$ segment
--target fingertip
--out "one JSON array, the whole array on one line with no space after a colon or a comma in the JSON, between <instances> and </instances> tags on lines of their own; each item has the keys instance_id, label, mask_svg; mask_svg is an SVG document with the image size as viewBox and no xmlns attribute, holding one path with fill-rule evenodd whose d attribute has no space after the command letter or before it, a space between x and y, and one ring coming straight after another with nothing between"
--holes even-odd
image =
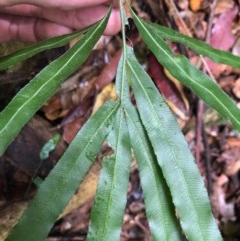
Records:
<instances>
[{"instance_id":1,"label":"fingertip","mask_svg":"<svg viewBox=\"0 0 240 241\"><path fill-rule=\"evenodd\" d=\"M117 9L113 9L110 16L107 26L104 32L104 35L114 35L118 33L121 29L121 20L119 11Z\"/></svg>"}]
</instances>

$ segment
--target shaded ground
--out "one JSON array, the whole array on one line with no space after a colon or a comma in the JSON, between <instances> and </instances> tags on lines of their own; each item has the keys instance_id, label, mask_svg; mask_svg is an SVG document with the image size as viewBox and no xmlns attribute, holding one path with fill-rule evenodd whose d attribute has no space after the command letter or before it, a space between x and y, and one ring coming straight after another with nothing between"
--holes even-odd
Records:
<instances>
[{"instance_id":1,"label":"shaded ground","mask_svg":"<svg viewBox=\"0 0 240 241\"><path fill-rule=\"evenodd\" d=\"M55 164L68 144L90 115L107 99L115 97L114 90L114 78L118 61L120 56L121 35L111 37L102 37L86 63L72 76L63 84L61 90L50 100L24 129L20 135L9 149L0 164L0 228L8 225L22 210L28 200L34 195L38 178L44 178ZM176 82L159 64L143 43L135 28L132 24L128 32L128 37L134 47L138 57L174 112L196 159L197 163L205 181L211 199L213 211L219 226L226 240L240 240L240 142L239 133L233 130L231 126L214 111L208 108L187 89L179 86ZM179 31L184 34L206 41L214 47L240 54L239 2L232 0L205 1L171 0L141 0L133 2L133 7L140 16L146 19L163 24ZM97 175L100 169L102 156L110 151L105 145L101 151L96 164L85 181L84 192L80 197L76 194L75 199L66 211L67 215L58 220L49 235L47 241L80 240L85 240L87 231L92 201L97 181ZM134 240L150 241L151 239L144 210L144 205L137 167L133 160L128 193L128 199L121 237L121 241ZM238 103L240 99L240 70L213 63L207 59L203 59L182 46L170 43L174 52L184 54L197 66L214 78L225 91ZM64 48L44 53L34 60L34 64L20 67L19 71L12 73L1 74L0 91L1 104L3 109L3 101L9 98L46 64L63 52ZM43 162L38 158L42 147L55 132L61 133L61 142L47 160Z\"/></svg>"}]
</instances>

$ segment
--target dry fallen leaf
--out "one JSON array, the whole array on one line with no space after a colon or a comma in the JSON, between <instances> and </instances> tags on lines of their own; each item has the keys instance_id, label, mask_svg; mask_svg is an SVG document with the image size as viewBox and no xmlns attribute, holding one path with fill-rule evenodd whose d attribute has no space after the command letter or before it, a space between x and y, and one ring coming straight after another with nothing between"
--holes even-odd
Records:
<instances>
[{"instance_id":1,"label":"dry fallen leaf","mask_svg":"<svg viewBox=\"0 0 240 241\"><path fill-rule=\"evenodd\" d=\"M115 91L115 84L111 83L109 84L103 88L103 89L98 95L95 102L93 109L93 113L95 113L107 100L112 99L117 99L117 95Z\"/></svg>"},{"instance_id":2,"label":"dry fallen leaf","mask_svg":"<svg viewBox=\"0 0 240 241\"><path fill-rule=\"evenodd\" d=\"M236 39L232 32L233 22L236 17L238 13L238 9L236 6L235 8L231 10L221 14L220 16L213 27L210 39L210 45L215 48L227 51L232 47ZM207 65L208 63L209 68L214 76L217 77L224 71L226 70L227 66L222 64L219 64L214 62L209 59L206 59Z\"/></svg>"},{"instance_id":3,"label":"dry fallen leaf","mask_svg":"<svg viewBox=\"0 0 240 241\"><path fill-rule=\"evenodd\" d=\"M213 187L214 193L212 196L212 199L214 207L221 216L221 221L225 222L232 221L236 220L235 214L234 207L233 203L227 203L226 200L226 196L224 188L224 184L225 185L229 182L229 178L226 175L222 174L221 176L217 177L216 181L214 184L214 189Z\"/></svg>"},{"instance_id":4,"label":"dry fallen leaf","mask_svg":"<svg viewBox=\"0 0 240 241\"><path fill-rule=\"evenodd\" d=\"M190 0L190 6L193 11L198 11L201 7L203 0Z\"/></svg>"}]
</instances>

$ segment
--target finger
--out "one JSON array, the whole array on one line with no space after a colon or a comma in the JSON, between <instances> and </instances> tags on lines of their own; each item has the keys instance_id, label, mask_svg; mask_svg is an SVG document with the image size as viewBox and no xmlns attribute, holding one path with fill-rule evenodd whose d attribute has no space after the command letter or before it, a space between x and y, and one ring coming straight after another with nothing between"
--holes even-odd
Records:
<instances>
[{"instance_id":1,"label":"finger","mask_svg":"<svg viewBox=\"0 0 240 241\"><path fill-rule=\"evenodd\" d=\"M72 29L58 24L41 19L36 18L24 17L4 15L1 15L0 20L0 27L1 31L0 38L0 42L8 41L13 40L18 40L24 42L35 42L43 39L65 34L72 32Z\"/></svg>"},{"instance_id":2,"label":"finger","mask_svg":"<svg viewBox=\"0 0 240 241\"><path fill-rule=\"evenodd\" d=\"M109 7L102 5L86 8L68 11L57 10L53 9L45 9L29 5L21 5L17 6L0 9L0 12L6 13L14 15L21 15L25 16L42 18L51 22L54 22L60 25L63 25L69 28L78 30L86 27L93 24L104 17ZM117 33L121 27L119 11L117 9L113 9L109 20L107 30L106 28L105 34L110 35Z\"/></svg>"},{"instance_id":3,"label":"finger","mask_svg":"<svg viewBox=\"0 0 240 241\"><path fill-rule=\"evenodd\" d=\"M13 40L17 40L25 42L34 42L60 35L71 33L75 29L62 25L53 22L38 18L20 16L8 15L1 14L0 21L0 30L1 28L0 37L0 42L8 41ZM105 35L111 35L117 32L114 23L115 19L113 15L111 15L110 20L104 32Z\"/></svg>"},{"instance_id":4,"label":"finger","mask_svg":"<svg viewBox=\"0 0 240 241\"><path fill-rule=\"evenodd\" d=\"M73 9L86 7L95 6L102 4L110 4L112 1L113 0L73 0L69 1L63 0L0 0L0 5L1 7L12 6L19 4L30 4L41 7L48 8L60 9L65 10L69 10ZM114 1L114 2L118 2L116 1Z\"/></svg>"}]
</instances>

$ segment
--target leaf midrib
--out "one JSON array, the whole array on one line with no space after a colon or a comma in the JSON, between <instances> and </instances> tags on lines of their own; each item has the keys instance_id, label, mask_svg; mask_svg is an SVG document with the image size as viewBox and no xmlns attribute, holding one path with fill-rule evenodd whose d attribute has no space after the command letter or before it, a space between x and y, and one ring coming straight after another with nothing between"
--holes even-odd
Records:
<instances>
[{"instance_id":1,"label":"leaf midrib","mask_svg":"<svg viewBox=\"0 0 240 241\"><path fill-rule=\"evenodd\" d=\"M216 102L220 104L223 109L225 109L225 110L232 118L233 119L240 125L240 123L235 117L229 110L227 107L226 109L224 104L223 106L223 103L219 101L217 97L207 88L203 88L205 87L201 85L196 81L195 83L191 78L191 76L189 76L187 72L178 65L177 66L176 61L174 61L176 57L173 57L173 58L159 45L158 44L152 36L147 30L144 25L143 23L142 26L144 28L148 35L154 43L159 48L170 58L171 58L173 63L176 67L177 68L184 72L187 77L190 81L191 82L196 85L200 88L203 89L211 95L216 101ZM169 69L170 73L174 75L174 73L172 73L171 69ZM141 21L138 22L141 23Z\"/></svg>"},{"instance_id":2,"label":"leaf midrib","mask_svg":"<svg viewBox=\"0 0 240 241\"><path fill-rule=\"evenodd\" d=\"M121 110L121 114L119 122L119 129L116 141L116 145L114 151L115 149L115 162L113 176L111 187L111 191L109 196L108 207L106 214L108 214L109 214L112 209L112 204L114 193L114 183L116 183L116 179L117 177L115 173L116 173L117 169L117 161L119 149L119 142L121 146L121 142L120 140L122 135L121 130L121 126L122 128L123 121L122 117L123 113L122 109L120 107ZM104 241L106 240L107 228L109 227L108 223L109 223L110 216L108 215L106 216L106 220L103 231L103 235L102 240Z\"/></svg>"},{"instance_id":3,"label":"leaf midrib","mask_svg":"<svg viewBox=\"0 0 240 241\"><path fill-rule=\"evenodd\" d=\"M23 110L27 107L30 102L31 104L32 99L34 99L45 87L46 86L52 81L56 78L56 77L68 64L85 46L86 44L87 46L88 41L85 41L83 44L67 61L56 73L56 74L46 81L34 94L31 98L28 98L26 102L13 114L9 120L4 126L0 132L0 136L3 135L4 132L7 131L8 126L12 124L11 123L16 116ZM101 26L100 24L99 27L95 29L91 35L90 34L89 39L91 39L96 32ZM36 77L37 78L36 76L32 81L36 81ZM4 112L3 110L2 114ZM63 57L65 57L64 55Z\"/></svg>"},{"instance_id":4,"label":"leaf midrib","mask_svg":"<svg viewBox=\"0 0 240 241\"><path fill-rule=\"evenodd\" d=\"M152 171L152 173L154 173L154 169L152 164L150 160L152 159L150 155L149 157L149 152L147 151L140 135L138 134L137 127L131 117L131 114L130 116L127 110L126 113L128 115L128 119L131 121L133 126L134 126L135 130L135 134L138 139L138 141L141 145L144 151L142 152L148 157L144 160L149 160L148 162L150 167ZM164 228L164 236L167 237L168 237L167 233L167 226L164 220L162 221ZM153 175L154 177L155 183L154 181L155 190L159 191L158 190L157 181L155 175ZM162 203L161 202L160 198L159 198L161 194L159 192L157 196L158 200L158 204ZM162 205L158 205L161 211L161 213L165 213L164 212L162 208Z\"/></svg>"},{"instance_id":5,"label":"leaf midrib","mask_svg":"<svg viewBox=\"0 0 240 241\"><path fill-rule=\"evenodd\" d=\"M231 59L229 59L233 56L239 58L239 56L235 55L231 55L227 56L222 54L220 58L219 55L214 52L219 51L218 49L214 48L207 44L203 42L196 39L193 39L185 35L174 32L170 34L166 31L174 31L163 26L160 26L156 24L148 22L149 21L142 20L143 23L147 25L153 30L151 31L158 31L159 34L165 39L167 39L173 42L177 42L186 45L197 53L200 54L207 53L204 50L200 51L196 49L198 48L194 46L197 44L193 43L193 41L198 41L199 44L200 42L200 49L204 49L204 47L211 51L212 56L209 55L207 56L217 62L227 64L225 63L230 61L232 66L239 68L239 65L237 65L236 60L235 59L233 63ZM216 59L220 59L219 58L223 59L220 61L216 61ZM228 52L223 51L226 52L223 54L228 54ZM160 30L162 29L163 31Z\"/></svg>"},{"instance_id":6,"label":"leaf midrib","mask_svg":"<svg viewBox=\"0 0 240 241\"><path fill-rule=\"evenodd\" d=\"M179 164L176 157L175 153L173 149L169 143L169 138L167 134L164 130L163 126L159 117L155 111L155 110L148 95L147 94L144 87L142 86L141 81L139 81L139 85L140 85L147 98L147 100L150 104L151 109L152 109L156 119L157 119L161 127L162 131L162 132L168 143L169 148L181 174L183 182L184 180L185 185L183 186L188 187L187 182L181 168L180 169ZM187 194L189 198L190 201L191 199L191 203L195 213L195 217L197 220L198 229L200 232L203 239L201 240L205 240L203 237L203 235L201 229L199 225L199 218L196 211L197 210L194 202L192 201L193 199L188 188L185 188ZM138 77L134 70L134 68L131 68L131 66L128 62L128 66L129 65L136 78L137 80L138 78Z\"/></svg>"}]
</instances>

